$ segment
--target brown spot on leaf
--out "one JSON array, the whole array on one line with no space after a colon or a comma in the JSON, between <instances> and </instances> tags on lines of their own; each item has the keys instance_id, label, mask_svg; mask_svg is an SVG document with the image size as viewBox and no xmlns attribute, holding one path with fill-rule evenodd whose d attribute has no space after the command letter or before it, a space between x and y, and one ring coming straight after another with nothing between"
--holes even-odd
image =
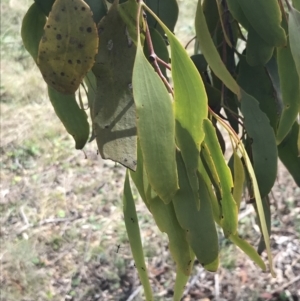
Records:
<instances>
[{"instance_id":1,"label":"brown spot on leaf","mask_svg":"<svg viewBox=\"0 0 300 301\"><path fill-rule=\"evenodd\" d=\"M57 34L56 37L57 40L61 40L62 38L61 34Z\"/></svg>"}]
</instances>

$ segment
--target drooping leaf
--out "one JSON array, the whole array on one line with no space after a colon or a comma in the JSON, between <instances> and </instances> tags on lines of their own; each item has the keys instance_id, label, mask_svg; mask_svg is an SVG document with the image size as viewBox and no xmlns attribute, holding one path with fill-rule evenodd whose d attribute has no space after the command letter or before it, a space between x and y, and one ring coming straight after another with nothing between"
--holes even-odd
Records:
<instances>
[{"instance_id":1,"label":"drooping leaf","mask_svg":"<svg viewBox=\"0 0 300 301\"><path fill-rule=\"evenodd\" d=\"M250 26L248 31L247 48L246 56L248 64L252 66L264 66L271 58L273 54L274 50L274 46L270 45L254 30L252 26Z\"/></svg>"},{"instance_id":2,"label":"drooping leaf","mask_svg":"<svg viewBox=\"0 0 300 301\"><path fill-rule=\"evenodd\" d=\"M281 26L282 17L278 1L274 0L265 0L260 2L245 0L237 0L240 6L247 19L256 32L271 46L282 46L286 44L286 35L284 30Z\"/></svg>"},{"instance_id":3,"label":"drooping leaf","mask_svg":"<svg viewBox=\"0 0 300 301\"><path fill-rule=\"evenodd\" d=\"M217 5L217 1L205 0L204 0L202 5L203 9L203 14L204 14L208 29L212 38L215 34L216 28L220 21L218 9Z\"/></svg>"},{"instance_id":4,"label":"drooping leaf","mask_svg":"<svg viewBox=\"0 0 300 301\"><path fill-rule=\"evenodd\" d=\"M288 170L294 179L297 185L300 187L300 158L298 150L297 143L299 135L299 123L295 122L291 130L284 140L281 143L278 147L278 152L280 160L281 160Z\"/></svg>"},{"instance_id":5,"label":"drooping leaf","mask_svg":"<svg viewBox=\"0 0 300 301\"><path fill-rule=\"evenodd\" d=\"M201 0L198 1L195 22L195 26L197 38L199 42L200 49L213 72L233 93L239 95L239 89L238 85L223 63L217 50L210 35L205 19L202 8Z\"/></svg>"},{"instance_id":6,"label":"drooping leaf","mask_svg":"<svg viewBox=\"0 0 300 301\"><path fill-rule=\"evenodd\" d=\"M192 267L192 260L194 256L190 250L186 235L186 231L181 227L177 219L174 209L173 203L165 204L163 202L157 195L148 200L150 210L160 231L164 232L168 235L169 243L169 248L173 258L176 263L177 267L186 275L190 275Z\"/></svg>"},{"instance_id":7,"label":"drooping leaf","mask_svg":"<svg viewBox=\"0 0 300 301\"><path fill-rule=\"evenodd\" d=\"M241 249L244 253L248 255L250 259L251 259L264 271L266 271L266 267L265 264L262 259L254 248L246 241L242 239L236 234L237 235L231 235L229 238L233 243Z\"/></svg>"},{"instance_id":8,"label":"drooping leaf","mask_svg":"<svg viewBox=\"0 0 300 301\"><path fill-rule=\"evenodd\" d=\"M270 271L273 277L277 277L275 271L274 273L272 256L270 248L270 241L266 224L262 202L256 177L252 164L246 150L244 146L236 135L232 130L218 115L214 114L214 116L222 127L227 131L235 143L241 154L245 163L245 166L248 172L251 183L253 190L254 198L255 198L261 226L264 239L266 246L266 250L270 267ZM212 209L213 207L214 217L217 223L221 223L218 220L218 213L219 209L214 198L210 198L212 205L213 203ZM246 92L241 89L240 94L244 100ZM254 107L258 107L258 103L256 100L254 103ZM261 113L258 113L259 120L261 120ZM199 170L203 170L203 167L199 166ZM252 105L250 103L250 108L253 106L253 102ZM270 127L270 130L273 134L273 131ZM252 98L250 96L249 102ZM256 110L254 108L254 113Z\"/></svg>"},{"instance_id":9,"label":"drooping leaf","mask_svg":"<svg viewBox=\"0 0 300 301\"><path fill-rule=\"evenodd\" d=\"M138 43L133 72L133 92L137 113L137 125L138 135L142 151L145 168L147 172L149 182L153 189L165 203L169 203L179 187L178 184L175 154L175 121L171 97L168 93L165 86L144 55L142 47L140 43Z\"/></svg>"},{"instance_id":10,"label":"drooping leaf","mask_svg":"<svg viewBox=\"0 0 300 301\"><path fill-rule=\"evenodd\" d=\"M133 98L132 87L132 72L136 51L136 47L132 40L126 33L126 25L120 15L116 4L113 4L108 13L101 21L98 26L100 43L95 65L92 70L96 77L97 81L97 90L92 112L93 129L94 129L99 150L102 158L115 161L135 171L137 158L136 149L137 145L136 128L136 112Z\"/></svg>"},{"instance_id":11,"label":"drooping leaf","mask_svg":"<svg viewBox=\"0 0 300 301\"><path fill-rule=\"evenodd\" d=\"M266 197L262 199L262 203L265 217L266 220L266 224L269 235L271 235L271 215L270 202L268 196L266 196ZM262 253L266 248L266 247L263 234L261 236L257 249L258 254L261 255ZM262 232L261 227L261 225L259 219L257 219L257 222L260 228L261 233ZM258 214L257 207L255 203L254 206L258 216Z\"/></svg>"},{"instance_id":12,"label":"drooping leaf","mask_svg":"<svg viewBox=\"0 0 300 301\"><path fill-rule=\"evenodd\" d=\"M239 156L236 151L233 152L234 166L234 181L233 196L235 201L237 205L238 211L239 211L241 201L242 197L243 190L245 178L245 176L243 164L240 157Z\"/></svg>"},{"instance_id":13,"label":"drooping leaf","mask_svg":"<svg viewBox=\"0 0 300 301\"><path fill-rule=\"evenodd\" d=\"M277 55L278 71L280 79L280 86L282 95L283 105L283 109L281 114L276 137L277 144L280 144L289 132L291 129L295 121L300 110L300 82L299 77L291 51L290 44L285 47L277 48ZM300 38L299 41L300 44Z\"/></svg>"},{"instance_id":14,"label":"drooping leaf","mask_svg":"<svg viewBox=\"0 0 300 301\"><path fill-rule=\"evenodd\" d=\"M173 32L174 30L175 25L177 21L179 11L177 1L175 0L166 0L162 1L158 0L147 0L146 3L147 5L160 19L169 29L169 30ZM150 14L148 15L147 16L147 22L149 26L155 28L163 34L164 30L159 25L156 19Z\"/></svg>"},{"instance_id":15,"label":"drooping leaf","mask_svg":"<svg viewBox=\"0 0 300 301\"><path fill-rule=\"evenodd\" d=\"M185 166L181 154L177 151L177 161L179 181L180 187L173 199L174 208L179 223L182 228L186 230L187 239L191 247L197 258L204 267L209 264L214 263L218 260L218 238L215 226L211 207L208 192L202 179L200 179L199 189L201 205L199 211L194 200L194 195L190 185L189 179L188 179ZM214 270L216 270L218 266L214 265Z\"/></svg>"},{"instance_id":16,"label":"drooping leaf","mask_svg":"<svg viewBox=\"0 0 300 301\"><path fill-rule=\"evenodd\" d=\"M291 51L299 77L300 79L300 34L299 36L300 28L300 12L296 9L290 5L289 10L289 18L288 25L289 39Z\"/></svg>"},{"instance_id":17,"label":"drooping leaf","mask_svg":"<svg viewBox=\"0 0 300 301\"><path fill-rule=\"evenodd\" d=\"M46 17L43 13L35 3L33 3L28 10L23 19L22 23L21 34L24 46L36 62L38 55L38 48L40 40L43 34L43 29L45 25L46 21Z\"/></svg>"},{"instance_id":18,"label":"drooping leaf","mask_svg":"<svg viewBox=\"0 0 300 301\"><path fill-rule=\"evenodd\" d=\"M146 176L144 180L144 166L142 152L139 143L139 139L137 142L137 166L135 171L131 170L130 169L130 174L133 181L142 199L147 206L146 191L146 190L149 185L147 177Z\"/></svg>"},{"instance_id":19,"label":"drooping leaf","mask_svg":"<svg viewBox=\"0 0 300 301\"><path fill-rule=\"evenodd\" d=\"M260 193L262 197L266 196L270 191L274 184L277 173L277 150L275 136L274 132L265 113L260 109L258 101L253 97L241 89L241 111L244 116L244 125L248 134L252 141L251 150L252 150L253 166L259 187Z\"/></svg>"},{"instance_id":20,"label":"drooping leaf","mask_svg":"<svg viewBox=\"0 0 300 301\"><path fill-rule=\"evenodd\" d=\"M34 0L37 5L43 12L46 16L48 16L50 12L55 1L56 0Z\"/></svg>"},{"instance_id":21,"label":"drooping leaf","mask_svg":"<svg viewBox=\"0 0 300 301\"><path fill-rule=\"evenodd\" d=\"M82 149L86 143L88 139L89 135L89 124L87 120L87 115L85 111L79 107L74 94L72 95L66 95L59 92L48 86L48 94L56 114L63 124L69 134L72 135L75 141L76 145L75 144L76 149Z\"/></svg>"},{"instance_id":22,"label":"drooping leaf","mask_svg":"<svg viewBox=\"0 0 300 301\"><path fill-rule=\"evenodd\" d=\"M215 166L216 171L218 175L219 181L218 186L219 184L221 195L221 200L222 214L221 225L223 229L224 233L226 237L236 233L237 229L238 217L237 205L234 199L232 194L233 186L233 182L231 173L229 168L226 163L222 153L221 148L218 142L215 130L213 126L210 121L207 119L205 119L203 125L205 133L205 137L204 142L206 143Z\"/></svg>"},{"instance_id":23,"label":"drooping leaf","mask_svg":"<svg viewBox=\"0 0 300 301\"><path fill-rule=\"evenodd\" d=\"M44 28L44 34L40 42L37 62L46 83L58 91L65 94L72 94L76 91L85 75L92 67L94 63L94 58L98 48L98 36L96 26L92 17L92 13L89 7L84 1L80 0L68 1L70 0L56 0L49 15L47 22Z\"/></svg>"},{"instance_id":24,"label":"drooping leaf","mask_svg":"<svg viewBox=\"0 0 300 301\"><path fill-rule=\"evenodd\" d=\"M270 78L267 73L266 69L262 66L253 67L249 65L244 57L240 55L239 67L239 71L237 81L241 88L249 94L253 96L259 103L259 106L262 112L266 114L269 120L270 124L276 134L278 120L279 116L279 106L273 86Z\"/></svg>"},{"instance_id":25,"label":"drooping leaf","mask_svg":"<svg viewBox=\"0 0 300 301\"><path fill-rule=\"evenodd\" d=\"M107 6L105 2L106 1L92 0L84 0L89 6L91 10L93 13L93 18L95 23L98 24L102 18L106 15L107 11Z\"/></svg>"},{"instance_id":26,"label":"drooping leaf","mask_svg":"<svg viewBox=\"0 0 300 301\"><path fill-rule=\"evenodd\" d=\"M186 166L187 172L196 200L198 199L198 182L196 174L199 159L200 145L204 137L204 133L202 129L202 124L207 115L208 106L207 105L207 97L204 85L200 75L192 61L185 50L177 39L167 27L158 20L157 20L167 35L171 49L171 55L172 63L171 67L172 74L172 78L174 85L174 97L176 125L176 139Z\"/></svg>"},{"instance_id":27,"label":"drooping leaf","mask_svg":"<svg viewBox=\"0 0 300 301\"><path fill-rule=\"evenodd\" d=\"M123 209L125 224L132 253L139 276L140 280L142 283L147 301L153 300L152 291L147 273L147 270L144 257L143 249L137 215L136 211L135 204L132 194L130 185L128 171L125 176L123 199Z\"/></svg>"}]
</instances>

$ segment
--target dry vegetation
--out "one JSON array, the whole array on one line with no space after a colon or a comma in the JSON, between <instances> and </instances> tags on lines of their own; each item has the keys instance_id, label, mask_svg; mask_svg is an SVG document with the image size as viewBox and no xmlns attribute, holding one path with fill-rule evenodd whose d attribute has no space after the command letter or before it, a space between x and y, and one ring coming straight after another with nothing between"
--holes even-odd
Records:
<instances>
[{"instance_id":1,"label":"dry vegetation","mask_svg":"<svg viewBox=\"0 0 300 301\"><path fill-rule=\"evenodd\" d=\"M0 260L1 268L0 277L1 301L44 301L49 300L62 301L143 300L141 288L130 252L122 216L122 191L124 168L103 160L97 156L95 143L91 143L85 148L85 152L75 151L72 139L66 133L54 113L45 94L45 85L40 74L22 45L19 33L22 16L32 1L1 0L1 148L0 221L1 225L0 240ZM220 235L221 255L221 266L217 274L205 272L196 262L193 274L187 286L184 300L300 300L300 191L284 168L279 163L279 176L271 197L273 217L272 230L272 247L277 278L273 280L270 275L262 272L238 250ZM138 212L149 272L157 300L171 300L174 277L174 265L169 255L166 237L158 231L145 207L136 195ZM240 221L240 234L254 244L258 243L259 235L252 206L244 203ZM182 12L177 34L186 43L192 36L192 17L195 1L179 1Z\"/></svg>"}]
</instances>

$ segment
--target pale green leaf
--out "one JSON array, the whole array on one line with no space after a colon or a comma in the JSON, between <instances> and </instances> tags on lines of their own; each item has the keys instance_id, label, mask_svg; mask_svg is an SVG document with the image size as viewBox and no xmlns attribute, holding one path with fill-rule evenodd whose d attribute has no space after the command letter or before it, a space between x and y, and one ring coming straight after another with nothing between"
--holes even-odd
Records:
<instances>
[{"instance_id":1,"label":"pale green leaf","mask_svg":"<svg viewBox=\"0 0 300 301\"><path fill-rule=\"evenodd\" d=\"M144 161L144 166L147 172L149 183L162 200L167 203L171 201L178 188L178 184L175 153L175 121L171 96L168 93L165 86L144 55L142 47L140 43L138 43L133 72L133 88L134 100L136 105L137 115L137 128Z\"/></svg>"},{"instance_id":2,"label":"pale green leaf","mask_svg":"<svg viewBox=\"0 0 300 301\"><path fill-rule=\"evenodd\" d=\"M139 277L144 289L145 296L147 301L152 301L153 299L152 292L147 272L144 256L143 249L140 232L136 211L135 204L132 194L129 180L128 171L125 178L123 198L123 209L125 224L132 253L135 263L136 268L138 271Z\"/></svg>"}]
</instances>

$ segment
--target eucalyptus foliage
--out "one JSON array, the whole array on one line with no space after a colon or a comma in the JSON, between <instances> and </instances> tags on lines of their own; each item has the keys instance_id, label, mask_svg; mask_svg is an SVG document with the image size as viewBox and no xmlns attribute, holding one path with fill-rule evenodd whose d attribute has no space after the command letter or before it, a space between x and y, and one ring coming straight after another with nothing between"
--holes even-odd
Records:
<instances>
[{"instance_id":1,"label":"eucalyptus foliage","mask_svg":"<svg viewBox=\"0 0 300 301\"><path fill-rule=\"evenodd\" d=\"M173 33L178 17L178 6L176 0L129 0L125 1L79 0L35 0L24 17L21 33L25 47L33 58L48 85L49 98L57 115L74 140L77 149L82 149L89 139L96 140L101 157L118 162L127 168L123 199L125 223L136 267L145 290L146 300L153 300L147 273L136 212L130 184L130 177L160 230L168 235L170 253L176 264L177 274L174 290L174 299L179 301L196 257L208 271L217 271L219 263L219 249L217 225L223 230L224 235L249 256L263 271L267 268L260 255L267 250L270 271L274 275L269 239L271 221L268 197L276 179L278 157L282 161L296 182L300 187L300 134L298 121L300 109L300 0L264 0L259 1L239 0L199 0L195 14L194 54L190 57L184 47ZM258 215L262 236L258 247L252 246L238 235L238 215L244 191L248 195ZM82 104L82 93L86 93L91 117L91 125ZM231 147L226 149L225 136L231 143ZM231 156L228 162L224 158L225 151Z\"/></svg>"}]
</instances>

